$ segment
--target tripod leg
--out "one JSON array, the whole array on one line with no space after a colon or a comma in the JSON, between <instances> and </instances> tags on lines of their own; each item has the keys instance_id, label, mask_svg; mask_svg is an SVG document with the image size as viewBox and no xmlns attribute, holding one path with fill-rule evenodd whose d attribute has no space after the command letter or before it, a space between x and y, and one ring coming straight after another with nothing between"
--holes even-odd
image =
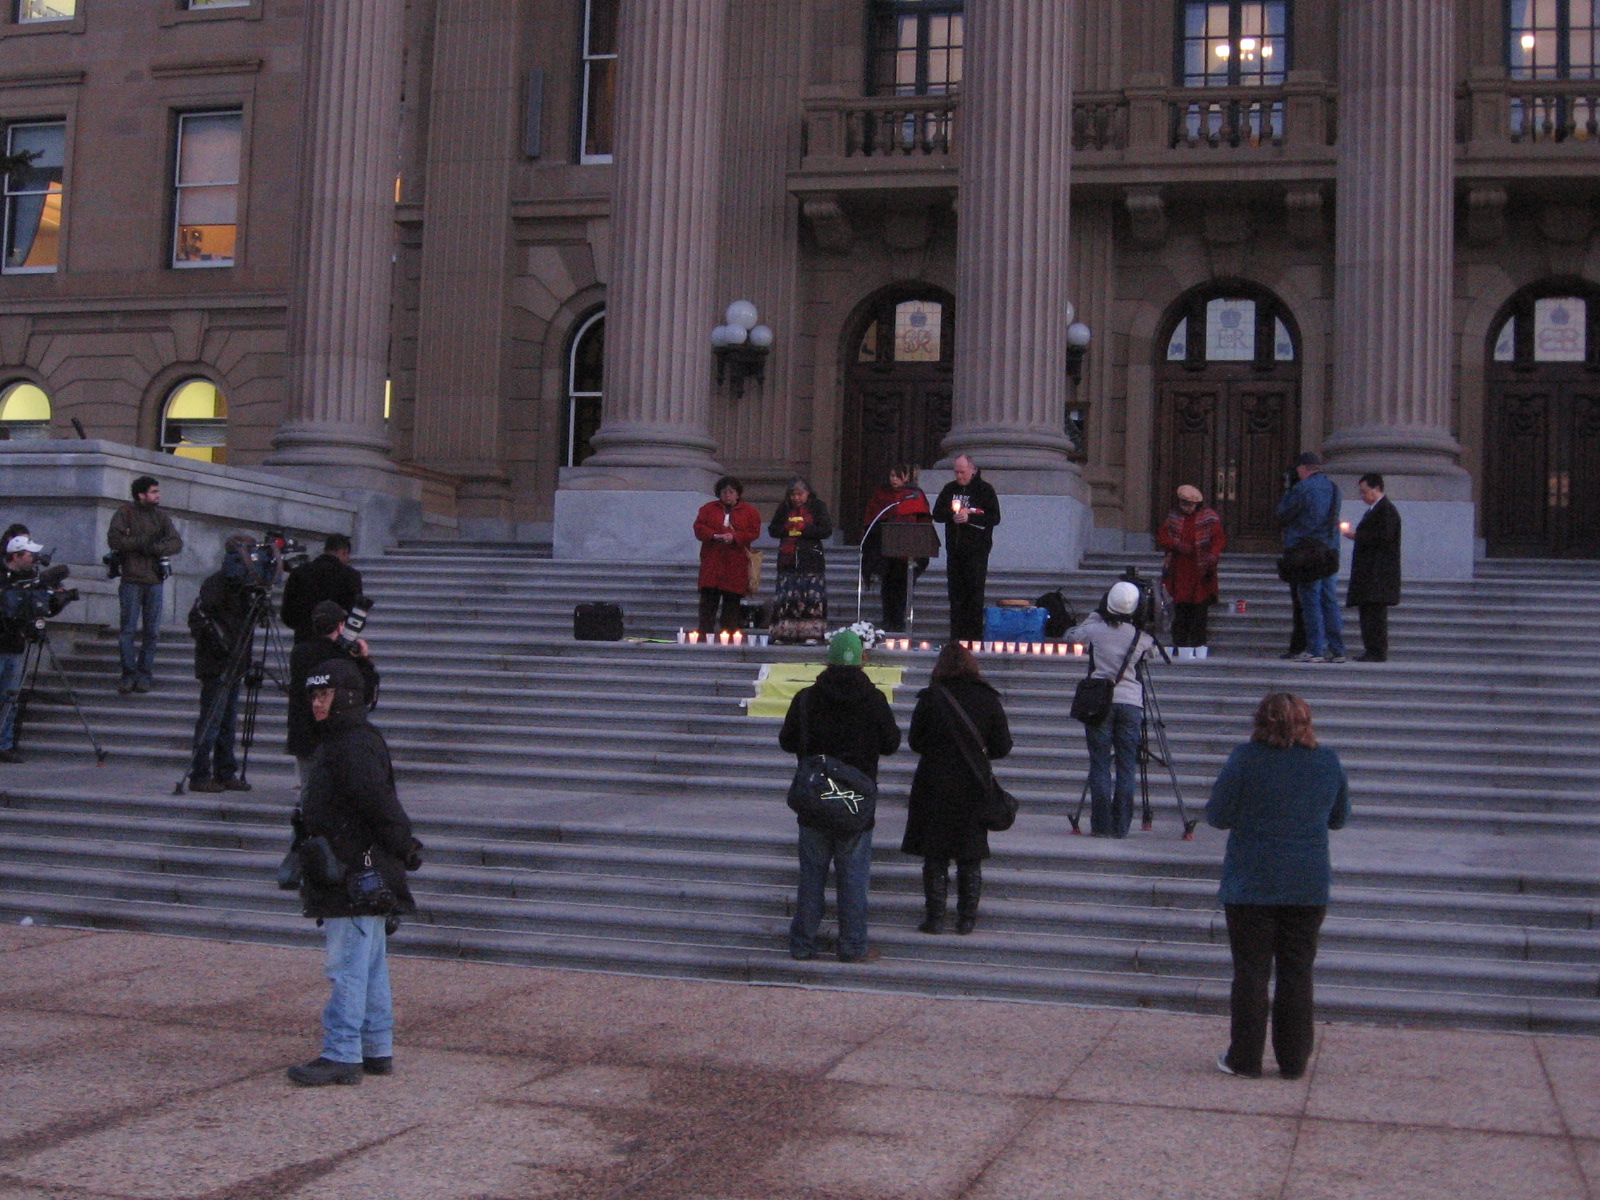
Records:
<instances>
[{"instance_id":1,"label":"tripod leg","mask_svg":"<svg viewBox=\"0 0 1600 1200\"><path fill-rule=\"evenodd\" d=\"M52 667L62 686L95 752L97 765L103 765L108 752L101 747L83 711L76 695L49 641L47 636L39 643L42 648L40 655L35 661L34 675L36 679L40 660L47 654Z\"/></svg>"},{"instance_id":2,"label":"tripod leg","mask_svg":"<svg viewBox=\"0 0 1600 1200\"><path fill-rule=\"evenodd\" d=\"M1080 826L1083 809L1088 798L1090 785L1088 777L1086 776L1075 811L1068 815L1073 835L1081 835L1082 831Z\"/></svg>"},{"instance_id":3,"label":"tripod leg","mask_svg":"<svg viewBox=\"0 0 1600 1200\"><path fill-rule=\"evenodd\" d=\"M1150 723L1147 716L1142 716L1140 729L1139 770L1142 803L1141 826L1142 831L1151 831L1153 827L1153 813L1150 799L1149 776L1148 767L1150 758L1149 741L1149 731Z\"/></svg>"}]
</instances>

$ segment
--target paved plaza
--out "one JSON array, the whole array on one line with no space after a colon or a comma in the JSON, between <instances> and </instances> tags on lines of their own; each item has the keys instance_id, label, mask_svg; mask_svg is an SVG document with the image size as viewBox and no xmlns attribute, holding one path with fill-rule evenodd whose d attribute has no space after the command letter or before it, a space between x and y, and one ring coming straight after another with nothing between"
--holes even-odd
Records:
<instances>
[{"instance_id":1,"label":"paved plaza","mask_svg":"<svg viewBox=\"0 0 1600 1200\"><path fill-rule=\"evenodd\" d=\"M398 1010L397 1073L353 1088L295 1089L282 1068L314 1055L324 986L315 950L8 925L0 939L0 1200L175 1198L202 1200L607 1197L672 1200L1164 1197L1284 1200L1564 1200L1600 1196L1600 1040L1326 1025L1306 1079L1242 1081L1214 1070L1227 1022L1217 1018L791 988L671 981L395 957Z\"/></svg>"}]
</instances>

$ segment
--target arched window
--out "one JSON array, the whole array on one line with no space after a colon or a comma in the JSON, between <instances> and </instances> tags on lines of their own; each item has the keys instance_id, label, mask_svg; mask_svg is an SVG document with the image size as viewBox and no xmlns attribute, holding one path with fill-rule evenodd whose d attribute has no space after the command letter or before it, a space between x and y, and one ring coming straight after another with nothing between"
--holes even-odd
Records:
<instances>
[{"instance_id":1,"label":"arched window","mask_svg":"<svg viewBox=\"0 0 1600 1200\"><path fill-rule=\"evenodd\" d=\"M1181 8L1182 25L1178 37L1176 75L1185 88L1281 87L1285 82L1290 65L1290 15L1287 0L1252 2L1244 0L1185 0ZM1284 114L1282 99L1260 100L1237 99L1189 104L1176 111L1175 144L1227 141L1231 144L1276 144L1282 141Z\"/></svg>"},{"instance_id":2,"label":"arched window","mask_svg":"<svg viewBox=\"0 0 1600 1200\"><path fill-rule=\"evenodd\" d=\"M164 409L161 430L161 449L180 457L216 463L225 462L228 412L224 395L211 380L196 378L179 383L170 393Z\"/></svg>"},{"instance_id":3,"label":"arched window","mask_svg":"<svg viewBox=\"0 0 1600 1200\"><path fill-rule=\"evenodd\" d=\"M9 440L39 440L49 438L51 407L47 394L34 384L22 381L0 387L0 435Z\"/></svg>"},{"instance_id":4,"label":"arched window","mask_svg":"<svg viewBox=\"0 0 1600 1200\"><path fill-rule=\"evenodd\" d=\"M869 90L875 96L945 95L959 90L963 69L964 0L879 0L872 8L868 72Z\"/></svg>"},{"instance_id":5,"label":"arched window","mask_svg":"<svg viewBox=\"0 0 1600 1200\"><path fill-rule=\"evenodd\" d=\"M594 452L590 441L601 425L604 375L604 310L595 312L580 324L569 348L563 435L563 466L578 466Z\"/></svg>"},{"instance_id":6,"label":"arched window","mask_svg":"<svg viewBox=\"0 0 1600 1200\"><path fill-rule=\"evenodd\" d=\"M1507 0L1506 52L1508 73L1513 80L1534 81L1600 79L1600 3L1595 0ZM1591 95L1554 94L1510 97L1511 134L1514 140L1557 141L1590 139L1600 133L1600 109Z\"/></svg>"}]
</instances>

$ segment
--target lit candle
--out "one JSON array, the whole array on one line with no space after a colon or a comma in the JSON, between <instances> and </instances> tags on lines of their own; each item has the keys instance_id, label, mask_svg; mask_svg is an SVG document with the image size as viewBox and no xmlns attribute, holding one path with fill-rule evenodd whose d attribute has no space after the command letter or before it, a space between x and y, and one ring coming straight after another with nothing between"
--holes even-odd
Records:
<instances>
[{"instance_id":1,"label":"lit candle","mask_svg":"<svg viewBox=\"0 0 1600 1200\"><path fill-rule=\"evenodd\" d=\"M692 630L687 635L687 639L690 644L697 644L700 638L700 634L698 630Z\"/></svg>"},{"instance_id":2,"label":"lit candle","mask_svg":"<svg viewBox=\"0 0 1600 1200\"><path fill-rule=\"evenodd\" d=\"M1074 656L1082 656L1084 652L1083 644L1073 644L1073 652Z\"/></svg>"},{"instance_id":3,"label":"lit candle","mask_svg":"<svg viewBox=\"0 0 1600 1200\"><path fill-rule=\"evenodd\" d=\"M731 639L728 631L725 630L720 632L719 637L720 643L725 646L729 644Z\"/></svg>"},{"instance_id":4,"label":"lit candle","mask_svg":"<svg viewBox=\"0 0 1600 1200\"><path fill-rule=\"evenodd\" d=\"M930 649L930 644L926 641L922 641L920 644L920 650L926 651Z\"/></svg>"},{"instance_id":5,"label":"lit candle","mask_svg":"<svg viewBox=\"0 0 1600 1200\"><path fill-rule=\"evenodd\" d=\"M732 639L733 644L738 645L742 644L743 640L742 631L737 630L733 632Z\"/></svg>"}]
</instances>

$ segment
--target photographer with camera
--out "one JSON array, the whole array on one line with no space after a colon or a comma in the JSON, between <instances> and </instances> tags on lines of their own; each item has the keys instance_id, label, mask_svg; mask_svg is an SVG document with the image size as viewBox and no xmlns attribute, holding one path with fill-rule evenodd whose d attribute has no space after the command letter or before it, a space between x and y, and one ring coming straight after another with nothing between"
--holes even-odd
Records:
<instances>
[{"instance_id":1,"label":"photographer with camera","mask_svg":"<svg viewBox=\"0 0 1600 1200\"><path fill-rule=\"evenodd\" d=\"M385 943L401 916L417 909L407 883L407 872L419 870L423 845L413 836L411 823L397 796L390 756L382 736L367 720L364 677L352 662L334 659L306 680L311 710L321 732L297 825L297 848L302 865L301 894L303 915L318 920L326 935L326 975L332 983L331 997L322 1012L323 1046L317 1059L287 1069L288 1079L304 1087L359 1084L364 1076L393 1073L393 1010Z\"/></svg>"},{"instance_id":2,"label":"photographer with camera","mask_svg":"<svg viewBox=\"0 0 1600 1200\"><path fill-rule=\"evenodd\" d=\"M29 644L45 640L44 621L56 615L79 597L78 590L60 587L70 571L66 565L49 566L49 554L24 531L11 537L4 546L4 570L0 574L0 762L19 763L22 759L14 743Z\"/></svg>"},{"instance_id":3,"label":"photographer with camera","mask_svg":"<svg viewBox=\"0 0 1600 1200\"><path fill-rule=\"evenodd\" d=\"M1142 629L1155 600L1141 584L1124 579L1112 585L1095 611L1065 634L1068 640L1089 645L1092 665L1088 678L1110 682L1112 695L1110 708L1095 721L1084 720L1090 760L1091 836L1126 838L1131 826L1144 712L1143 686L1137 668L1156 645L1154 638Z\"/></svg>"},{"instance_id":4,"label":"photographer with camera","mask_svg":"<svg viewBox=\"0 0 1600 1200\"><path fill-rule=\"evenodd\" d=\"M249 535L235 534L226 541L222 568L205 579L189 616L190 633L194 640L194 670L201 687L188 790L203 793L250 790L250 785L239 777L234 747L237 709L241 680L240 664L250 656L247 642L255 632L249 616L261 585L250 556L255 543Z\"/></svg>"},{"instance_id":5,"label":"photographer with camera","mask_svg":"<svg viewBox=\"0 0 1600 1200\"><path fill-rule=\"evenodd\" d=\"M292 630L296 645L324 636L313 629L312 611L323 601L333 601L348 614L357 607L362 607L363 583L360 572L349 565L352 552L351 538L335 532L327 537L321 555L291 571L285 583L280 612L284 624Z\"/></svg>"},{"instance_id":6,"label":"photographer with camera","mask_svg":"<svg viewBox=\"0 0 1600 1200\"><path fill-rule=\"evenodd\" d=\"M312 639L295 644L289 658L288 727L286 750L296 758L299 782L303 787L309 777L311 764L318 742L318 727L312 713L310 697L305 688L305 680L331 661L349 661L358 669L364 681L364 700L369 709L376 703L379 674L370 657L366 640L349 635L345 624L347 612L332 600L322 600L310 613Z\"/></svg>"},{"instance_id":7,"label":"photographer with camera","mask_svg":"<svg viewBox=\"0 0 1600 1200\"><path fill-rule=\"evenodd\" d=\"M181 551L184 543L169 517L159 510L160 484L154 477L140 476L130 485L133 503L122 506L112 518L107 535L109 568L119 579L121 676L119 694L150 692L163 600L163 581L171 574L170 559ZM136 652L136 640L142 632L142 642Z\"/></svg>"}]
</instances>

